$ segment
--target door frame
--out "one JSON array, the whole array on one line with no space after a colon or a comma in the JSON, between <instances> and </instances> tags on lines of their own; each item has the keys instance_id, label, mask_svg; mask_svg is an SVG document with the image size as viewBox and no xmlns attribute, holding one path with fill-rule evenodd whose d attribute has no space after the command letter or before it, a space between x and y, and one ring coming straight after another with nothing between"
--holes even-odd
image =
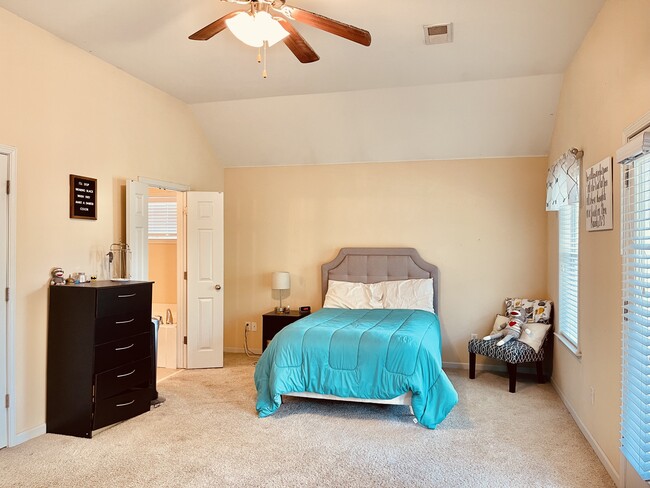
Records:
<instances>
[{"instance_id":1,"label":"door frame","mask_svg":"<svg viewBox=\"0 0 650 488\"><path fill-rule=\"evenodd\" d=\"M186 193L191 190L191 186L178 183L155 179L147 177L138 176L137 181L146 184L150 187L176 191L180 194L178 209L177 230L178 234L177 245L177 310L176 314L177 324L177 338L176 342L177 346L176 356L177 360L177 368L187 368L187 355L186 344L184 344L184 338L187 334L186 307L186 280L184 276L186 268L186 224L185 219L186 197Z\"/></svg>"},{"instance_id":2,"label":"door frame","mask_svg":"<svg viewBox=\"0 0 650 488\"><path fill-rule=\"evenodd\" d=\"M0 145L0 152L8 157L8 179L10 183L7 205L8 209L7 218L7 286L9 290L9 298L7 302L6 327L6 337L0 339L6 341L6 359L7 393L10 399L7 414L7 446L12 447L21 442L17 439L16 426L15 364L15 327L16 305L16 235L17 223L16 219L17 183L17 165L18 161L17 148L6 145Z\"/></svg>"}]
</instances>

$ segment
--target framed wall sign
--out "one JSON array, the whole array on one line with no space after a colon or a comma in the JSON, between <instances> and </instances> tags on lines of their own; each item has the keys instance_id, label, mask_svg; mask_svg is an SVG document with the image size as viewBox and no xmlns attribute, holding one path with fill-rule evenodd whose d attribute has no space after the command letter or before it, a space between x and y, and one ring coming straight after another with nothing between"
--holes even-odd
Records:
<instances>
[{"instance_id":1,"label":"framed wall sign","mask_svg":"<svg viewBox=\"0 0 650 488\"><path fill-rule=\"evenodd\" d=\"M70 218L85 219L97 220L97 179L70 174Z\"/></svg>"},{"instance_id":2,"label":"framed wall sign","mask_svg":"<svg viewBox=\"0 0 650 488\"><path fill-rule=\"evenodd\" d=\"M585 170L585 193L586 231L592 231L609 230L613 229L612 198L612 158L609 157Z\"/></svg>"}]
</instances>

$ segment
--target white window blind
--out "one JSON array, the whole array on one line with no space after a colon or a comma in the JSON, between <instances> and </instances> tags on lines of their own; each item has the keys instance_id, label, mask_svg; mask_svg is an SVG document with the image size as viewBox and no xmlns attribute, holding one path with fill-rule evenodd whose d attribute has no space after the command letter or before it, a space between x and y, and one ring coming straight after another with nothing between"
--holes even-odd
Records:
<instances>
[{"instance_id":1,"label":"white window blind","mask_svg":"<svg viewBox=\"0 0 650 488\"><path fill-rule=\"evenodd\" d=\"M165 197L157 197L153 196L149 197L148 208L148 219L149 231L148 235L149 239L166 240L175 240L177 237L177 203L175 198Z\"/></svg>"},{"instance_id":2,"label":"white window blind","mask_svg":"<svg viewBox=\"0 0 650 488\"><path fill-rule=\"evenodd\" d=\"M579 254L579 203L574 203L559 207L559 295L558 299L559 313L559 324L558 329L559 333L578 349L579 332L578 327L578 276Z\"/></svg>"},{"instance_id":3,"label":"white window blind","mask_svg":"<svg viewBox=\"0 0 650 488\"><path fill-rule=\"evenodd\" d=\"M625 159L626 163L622 166L621 185L621 232L623 315L622 322L623 338L622 361L623 365L621 431L621 449L627 459L643 479L650 480L650 155L642 152L638 156L627 157L619 153L619 161Z\"/></svg>"}]
</instances>

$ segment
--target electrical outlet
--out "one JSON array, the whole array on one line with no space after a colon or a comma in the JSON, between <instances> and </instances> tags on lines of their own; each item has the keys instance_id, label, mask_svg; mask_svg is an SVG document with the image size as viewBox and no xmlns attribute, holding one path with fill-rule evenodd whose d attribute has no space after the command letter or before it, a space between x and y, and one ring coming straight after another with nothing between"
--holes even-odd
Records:
<instances>
[{"instance_id":1,"label":"electrical outlet","mask_svg":"<svg viewBox=\"0 0 650 488\"><path fill-rule=\"evenodd\" d=\"M245 329L252 332L257 331L257 326L256 322L245 322Z\"/></svg>"},{"instance_id":2,"label":"electrical outlet","mask_svg":"<svg viewBox=\"0 0 650 488\"><path fill-rule=\"evenodd\" d=\"M477 334L475 333L471 333L471 334L470 338L473 339L477 339Z\"/></svg>"}]
</instances>

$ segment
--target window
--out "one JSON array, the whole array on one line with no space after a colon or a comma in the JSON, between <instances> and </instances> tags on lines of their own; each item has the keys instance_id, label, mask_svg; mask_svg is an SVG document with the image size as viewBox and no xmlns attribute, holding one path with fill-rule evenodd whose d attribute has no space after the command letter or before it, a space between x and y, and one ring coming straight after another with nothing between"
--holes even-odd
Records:
<instances>
[{"instance_id":1,"label":"window","mask_svg":"<svg viewBox=\"0 0 650 488\"><path fill-rule=\"evenodd\" d=\"M175 197L162 197L150 196L148 204L148 223L149 229L148 238L158 240L175 240L177 237L177 203Z\"/></svg>"},{"instance_id":2,"label":"window","mask_svg":"<svg viewBox=\"0 0 650 488\"><path fill-rule=\"evenodd\" d=\"M557 337L576 355L580 355L579 344L578 300L579 276L578 270L579 260L579 223L580 207L579 203L580 185L580 168L583 152L574 147L561 156L548 170L547 179L547 192L546 207L547 211L558 211L558 284L559 288L557 300L558 318Z\"/></svg>"},{"instance_id":3,"label":"window","mask_svg":"<svg viewBox=\"0 0 650 488\"><path fill-rule=\"evenodd\" d=\"M579 202L562 206L559 210L559 288L558 306L559 312L558 331L562 338L566 339L575 349L577 353L579 349L578 344L579 339L578 320L578 274L579 252Z\"/></svg>"},{"instance_id":4,"label":"window","mask_svg":"<svg viewBox=\"0 0 650 488\"><path fill-rule=\"evenodd\" d=\"M650 153L650 132L646 132L631 141L617 152L617 159L622 163L621 206L622 297L623 301L622 323L623 337L622 362L623 366L621 429L621 450L629 462L644 480L650 479Z\"/></svg>"}]
</instances>

